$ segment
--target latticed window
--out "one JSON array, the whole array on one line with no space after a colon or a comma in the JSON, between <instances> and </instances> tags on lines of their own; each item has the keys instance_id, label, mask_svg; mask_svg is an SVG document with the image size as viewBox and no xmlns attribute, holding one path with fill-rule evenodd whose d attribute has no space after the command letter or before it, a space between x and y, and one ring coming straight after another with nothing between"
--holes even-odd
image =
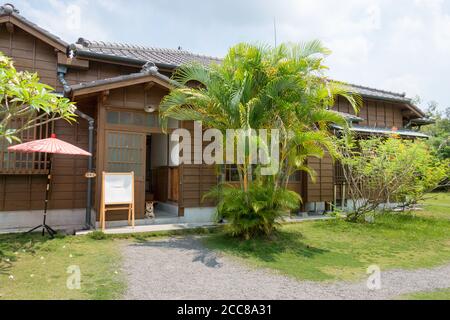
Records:
<instances>
[{"instance_id":1,"label":"latticed window","mask_svg":"<svg viewBox=\"0 0 450 320\"><path fill-rule=\"evenodd\" d=\"M239 182L240 180L238 169L236 165L226 165L225 170L225 180L228 182Z\"/></svg>"},{"instance_id":2,"label":"latticed window","mask_svg":"<svg viewBox=\"0 0 450 320\"><path fill-rule=\"evenodd\" d=\"M139 134L120 132L107 132L107 155L106 170L109 172L134 172L137 177L143 177L144 173L145 153L145 142L144 144L145 135Z\"/></svg>"},{"instance_id":3,"label":"latticed window","mask_svg":"<svg viewBox=\"0 0 450 320\"><path fill-rule=\"evenodd\" d=\"M152 113L150 114L141 112L119 111L107 111L107 123L111 125L131 126L151 128L159 128L160 124L159 117L157 113ZM168 128L173 129L178 128L178 121L173 119L169 119L168 124Z\"/></svg>"},{"instance_id":4,"label":"latticed window","mask_svg":"<svg viewBox=\"0 0 450 320\"><path fill-rule=\"evenodd\" d=\"M46 174L48 168L49 158L47 154L43 153L22 153L10 152L6 149L11 145L4 139L0 139L0 174ZM51 132L51 124L47 124L24 131L19 134L22 143L23 143L35 140L44 139L49 137ZM24 126L26 119L16 119L11 122L10 128L19 128Z\"/></svg>"},{"instance_id":5,"label":"latticed window","mask_svg":"<svg viewBox=\"0 0 450 320\"><path fill-rule=\"evenodd\" d=\"M344 184L346 181L344 173L344 171L342 163L338 161L336 161L335 165L334 176L335 184Z\"/></svg>"}]
</instances>

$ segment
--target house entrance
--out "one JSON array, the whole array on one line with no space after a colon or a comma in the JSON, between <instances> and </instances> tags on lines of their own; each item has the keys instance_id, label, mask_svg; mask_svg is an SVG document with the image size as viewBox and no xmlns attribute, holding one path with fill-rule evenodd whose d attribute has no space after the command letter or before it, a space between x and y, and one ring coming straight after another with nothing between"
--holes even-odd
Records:
<instances>
[{"instance_id":1,"label":"house entrance","mask_svg":"<svg viewBox=\"0 0 450 320\"><path fill-rule=\"evenodd\" d=\"M145 192L146 210L151 211L153 203L154 214L155 218L174 218L178 217L178 198L179 176L179 169L176 163L173 162L170 156L171 145L169 135L160 133L157 133L146 136L146 149L145 184Z\"/></svg>"}]
</instances>

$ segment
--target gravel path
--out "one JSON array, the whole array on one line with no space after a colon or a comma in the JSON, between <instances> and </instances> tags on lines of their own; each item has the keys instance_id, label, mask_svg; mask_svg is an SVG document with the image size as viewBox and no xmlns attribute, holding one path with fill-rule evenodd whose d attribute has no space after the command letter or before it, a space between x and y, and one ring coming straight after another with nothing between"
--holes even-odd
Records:
<instances>
[{"instance_id":1,"label":"gravel path","mask_svg":"<svg viewBox=\"0 0 450 320\"><path fill-rule=\"evenodd\" d=\"M450 288L450 265L433 269L409 271L395 270L382 273L382 290L369 291L365 281L358 283L340 282L329 284L299 281L265 270L260 270L245 266L229 258L217 254L203 247L198 239L191 237L185 238L175 238L128 245L123 248L124 260L124 271L127 276L129 288L125 295L125 299L153 300L164 299L198 299L202 300L213 299L234 300L263 299L354 299L387 299L410 293L424 291L432 291L438 289Z\"/></svg>"}]
</instances>

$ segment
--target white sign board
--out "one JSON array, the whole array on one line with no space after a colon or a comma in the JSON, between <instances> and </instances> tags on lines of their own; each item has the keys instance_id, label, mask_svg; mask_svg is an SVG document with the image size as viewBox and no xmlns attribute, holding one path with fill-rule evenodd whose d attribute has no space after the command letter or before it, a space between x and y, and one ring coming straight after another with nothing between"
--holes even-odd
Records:
<instances>
[{"instance_id":1,"label":"white sign board","mask_svg":"<svg viewBox=\"0 0 450 320\"><path fill-rule=\"evenodd\" d=\"M133 204L134 202L133 196L134 190L133 182L134 177L133 173L104 173L104 205L125 204Z\"/></svg>"}]
</instances>

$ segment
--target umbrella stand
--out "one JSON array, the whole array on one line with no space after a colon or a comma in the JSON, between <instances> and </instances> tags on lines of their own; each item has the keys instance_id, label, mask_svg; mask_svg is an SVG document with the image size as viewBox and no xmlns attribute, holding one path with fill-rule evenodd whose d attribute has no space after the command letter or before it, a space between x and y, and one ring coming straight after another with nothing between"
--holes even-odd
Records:
<instances>
[{"instance_id":1,"label":"umbrella stand","mask_svg":"<svg viewBox=\"0 0 450 320\"><path fill-rule=\"evenodd\" d=\"M30 230L28 234L38 229L42 228L42 234L44 237L46 230L52 239L57 232L46 224L51 182L52 176L52 155L55 154L76 155L83 156L88 156L92 157L92 154L64 141L57 139L55 134L52 134L50 138L33 141L14 146L8 147L8 151L14 152L37 153L45 153L49 155L49 163L45 201L43 220L42 224Z\"/></svg>"},{"instance_id":2,"label":"umbrella stand","mask_svg":"<svg viewBox=\"0 0 450 320\"><path fill-rule=\"evenodd\" d=\"M42 224L35 227L27 232L27 234L31 233L38 229L42 228L42 236L44 236L46 231L47 231L51 238L55 238L54 237L57 233L56 231L46 224L47 216L48 206L50 191L51 180L52 160L52 154L49 154L49 169L47 177L47 181L46 192L44 208L43 218L43 222Z\"/></svg>"}]
</instances>

